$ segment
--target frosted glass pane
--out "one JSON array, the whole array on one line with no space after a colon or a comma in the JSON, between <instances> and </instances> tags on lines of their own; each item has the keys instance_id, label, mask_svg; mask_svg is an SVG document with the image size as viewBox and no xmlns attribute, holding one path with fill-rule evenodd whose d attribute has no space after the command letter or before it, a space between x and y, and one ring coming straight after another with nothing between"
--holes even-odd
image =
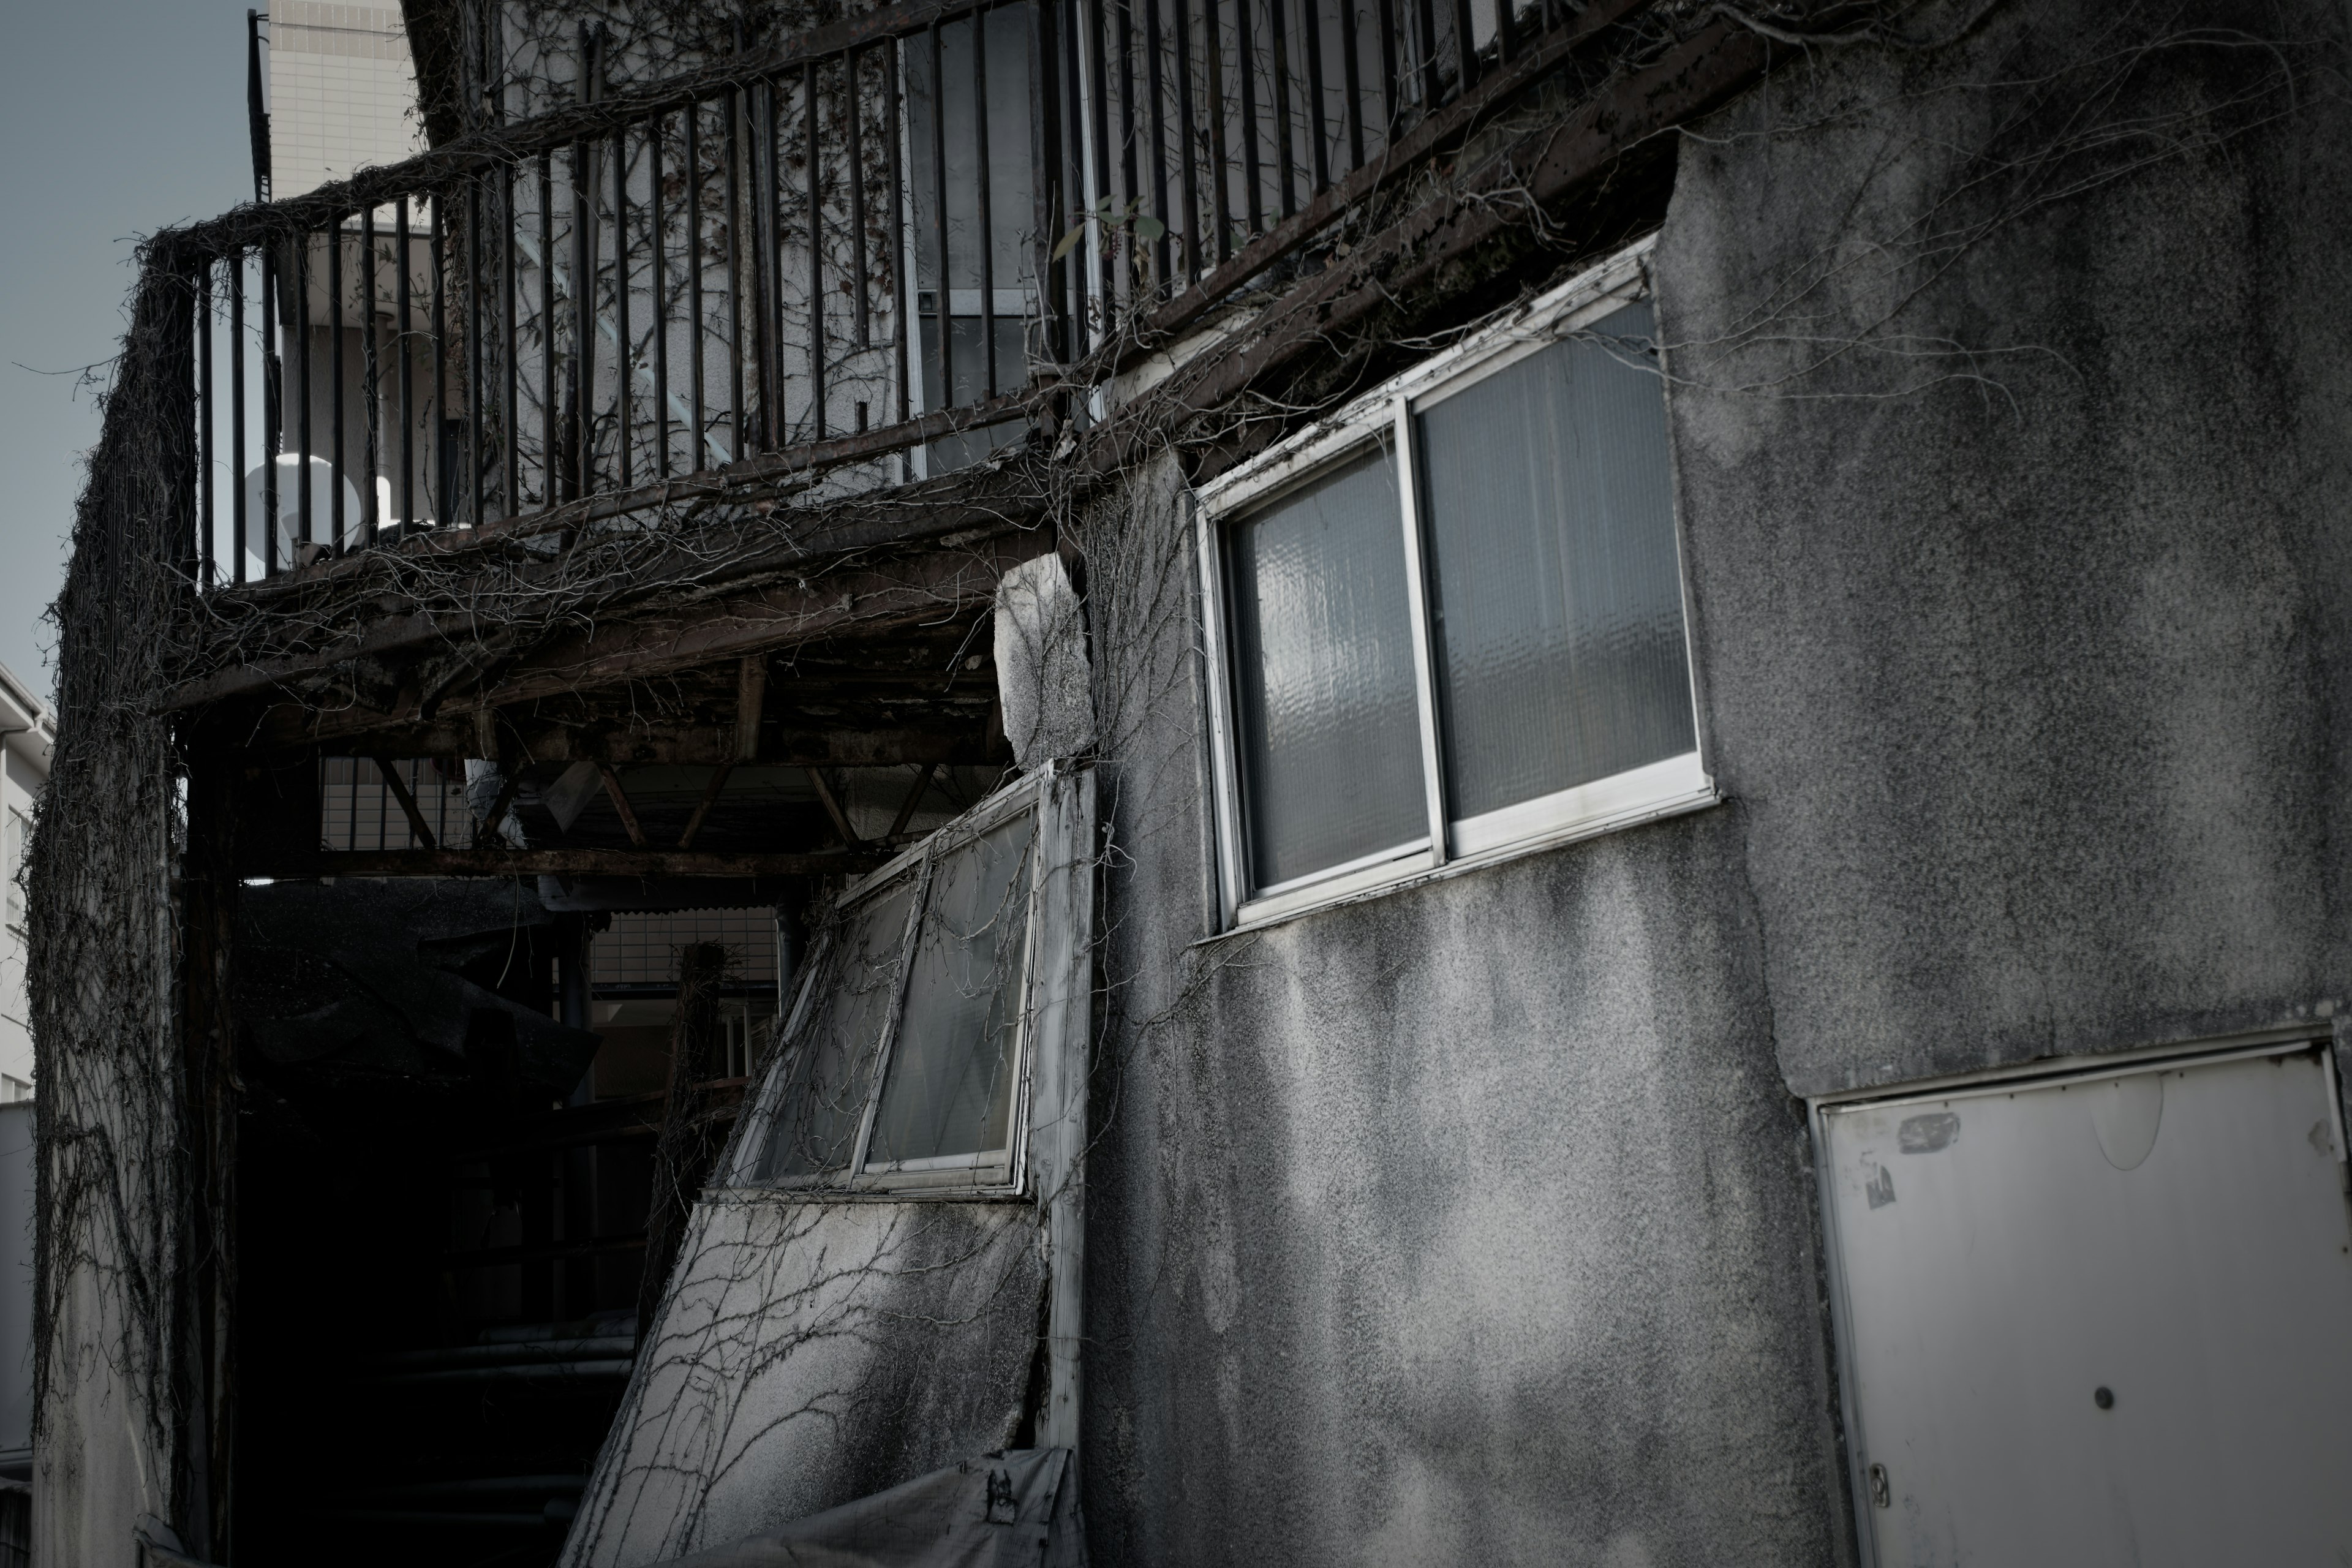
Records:
<instances>
[{"instance_id":1,"label":"frosted glass pane","mask_svg":"<svg viewBox=\"0 0 2352 1568\"><path fill-rule=\"evenodd\" d=\"M1381 449L1233 526L1228 542L1237 739L1252 877L1256 887L1275 885L1427 837L1427 818L1413 679L1398 481L1392 456Z\"/></svg>"},{"instance_id":2,"label":"frosted glass pane","mask_svg":"<svg viewBox=\"0 0 2352 1568\"><path fill-rule=\"evenodd\" d=\"M868 1166L993 1151L1007 1147L1014 1075L1014 1049L1023 1005L1034 816L1025 813L939 859L918 938L907 995L868 1154Z\"/></svg>"},{"instance_id":3,"label":"frosted glass pane","mask_svg":"<svg viewBox=\"0 0 2352 1568\"><path fill-rule=\"evenodd\" d=\"M870 1095L884 1028L898 985L899 961L913 887L911 876L864 903L847 923L814 984L811 1008L790 1048L787 1080L779 1095L757 1174L761 1180L784 1180L846 1170Z\"/></svg>"},{"instance_id":4,"label":"frosted glass pane","mask_svg":"<svg viewBox=\"0 0 2352 1568\"><path fill-rule=\"evenodd\" d=\"M1637 302L1603 318L1590 331L1615 341L1564 340L1418 415L1449 806L1455 819L1470 817L1695 750L1661 377L1654 364L1652 307Z\"/></svg>"}]
</instances>

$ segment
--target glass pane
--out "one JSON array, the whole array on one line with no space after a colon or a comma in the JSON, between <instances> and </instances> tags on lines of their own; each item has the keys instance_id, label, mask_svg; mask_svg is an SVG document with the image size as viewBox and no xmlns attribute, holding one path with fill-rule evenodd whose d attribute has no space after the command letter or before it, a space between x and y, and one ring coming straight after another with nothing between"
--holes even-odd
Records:
<instances>
[{"instance_id":1,"label":"glass pane","mask_svg":"<svg viewBox=\"0 0 2352 1568\"><path fill-rule=\"evenodd\" d=\"M974 113L976 64L984 71L987 86L988 280L995 289L1021 289L1033 279L1036 222L1032 174L1028 16L1024 6L1001 6L986 14L983 58L973 59L973 24L968 17L948 22L940 28L939 68L944 106L945 195L950 289L972 290L982 287L980 156L982 129ZM931 36L927 32L908 36L903 44L904 88L911 166L908 171L916 282L920 290L938 288L939 185L935 183Z\"/></svg>"},{"instance_id":2,"label":"glass pane","mask_svg":"<svg viewBox=\"0 0 2352 1568\"><path fill-rule=\"evenodd\" d=\"M1550 346L1419 415L1438 687L1445 722L1447 785L1452 816L1463 819L1693 751L1695 741L1674 527L1662 381L1655 363L1652 307L1644 301L1610 314L1583 337Z\"/></svg>"},{"instance_id":3,"label":"glass pane","mask_svg":"<svg viewBox=\"0 0 2352 1568\"><path fill-rule=\"evenodd\" d=\"M1427 829L1396 467L1385 447L1234 525L1228 536L1237 739L1254 883L1263 889L1426 837Z\"/></svg>"},{"instance_id":4,"label":"glass pane","mask_svg":"<svg viewBox=\"0 0 2352 1568\"><path fill-rule=\"evenodd\" d=\"M939 858L917 942L904 1009L868 1153L868 1166L993 1151L1007 1147L1014 1078L1014 1051L1024 999L1034 813L1025 813Z\"/></svg>"},{"instance_id":5,"label":"glass pane","mask_svg":"<svg viewBox=\"0 0 2352 1568\"><path fill-rule=\"evenodd\" d=\"M778 1098L758 1170L759 1180L784 1180L846 1170L871 1090L884 1026L898 985L899 961L914 881L910 876L865 902L847 921L824 971L815 977L811 1006L786 1059L791 1075Z\"/></svg>"}]
</instances>

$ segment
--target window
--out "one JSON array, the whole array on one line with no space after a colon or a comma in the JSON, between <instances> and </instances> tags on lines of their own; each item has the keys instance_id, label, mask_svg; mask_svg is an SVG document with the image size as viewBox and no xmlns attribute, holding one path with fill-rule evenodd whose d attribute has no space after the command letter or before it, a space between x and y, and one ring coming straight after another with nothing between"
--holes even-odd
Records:
<instances>
[{"instance_id":1,"label":"window","mask_svg":"<svg viewBox=\"0 0 2352 1568\"><path fill-rule=\"evenodd\" d=\"M10 1075L0 1074L0 1103L17 1103L29 1100L34 1097L33 1085L27 1080L19 1079Z\"/></svg>"},{"instance_id":2,"label":"window","mask_svg":"<svg viewBox=\"0 0 2352 1568\"><path fill-rule=\"evenodd\" d=\"M1672 498L1664 387L1642 265L1646 242L1539 300L1518 317L1433 362L1202 491L1203 589L1219 679L1212 691L1226 923L1269 918L1417 874L1714 801L1698 752Z\"/></svg>"},{"instance_id":3,"label":"window","mask_svg":"<svg viewBox=\"0 0 2352 1568\"><path fill-rule=\"evenodd\" d=\"M844 895L819 938L737 1164L740 1183L822 1191L1007 1189L1019 1185L1024 1106L1036 1019L1050 985L1040 986L1040 951L1067 952L1071 898L1042 868L1070 862L1049 849L1074 822L1072 780L1051 770L1003 791Z\"/></svg>"}]
</instances>

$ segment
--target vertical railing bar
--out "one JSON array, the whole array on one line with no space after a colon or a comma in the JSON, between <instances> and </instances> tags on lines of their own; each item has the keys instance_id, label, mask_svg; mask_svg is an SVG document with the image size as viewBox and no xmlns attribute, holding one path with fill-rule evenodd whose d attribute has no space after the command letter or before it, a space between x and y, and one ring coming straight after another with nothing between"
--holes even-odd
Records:
<instances>
[{"instance_id":1,"label":"vertical railing bar","mask_svg":"<svg viewBox=\"0 0 2352 1568\"><path fill-rule=\"evenodd\" d=\"M284 434L283 364L280 348L281 324L278 319L275 246L266 245L257 252L260 274L261 360L264 429L263 476L263 578L275 575L280 513L279 463Z\"/></svg>"},{"instance_id":2,"label":"vertical railing bar","mask_svg":"<svg viewBox=\"0 0 2352 1568\"><path fill-rule=\"evenodd\" d=\"M1170 252L1167 229L1172 227L1169 199L1166 156L1166 110L1159 0L1145 0L1146 44L1148 61L1148 88L1150 95L1150 145L1154 198L1153 214L1164 229L1155 245L1156 289L1162 293L1171 293Z\"/></svg>"},{"instance_id":3,"label":"vertical railing bar","mask_svg":"<svg viewBox=\"0 0 2352 1568\"><path fill-rule=\"evenodd\" d=\"M572 415L568 434L567 489L572 500L591 494L593 489L593 405L594 352L594 273L597 246L592 146L583 139L573 145L572 192L573 218L572 286L573 299Z\"/></svg>"},{"instance_id":4,"label":"vertical railing bar","mask_svg":"<svg viewBox=\"0 0 2352 1568\"><path fill-rule=\"evenodd\" d=\"M1130 216L1139 209L1141 198L1138 168L1138 123L1135 110L1135 96L1132 0L1118 0L1118 56L1119 64L1121 209L1122 217ZM1133 227L1130 222L1125 225L1129 237L1130 285L1131 291L1139 254L1134 247Z\"/></svg>"},{"instance_id":5,"label":"vertical railing bar","mask_svg":"<svg viewBox=\"0 0 2352 1568\"><path fill-rule=\"evenodd\" d=\"M1518 54L1519 40L1516 12L1516 0L1493 0L1496 12L1498 65L1510 63Z\"/></svg>"},{"instance_id":6,"label":"vertical railing bar","mask_svg":"<svg viewBox=\"0 0 2352 1568\"><path fill-rule=\"evenodd\" d=\"M1065 265L1052 257L1056 237L1063 231L1059 198L1065 184L1062 125L1063 97L1055 7L1061 0L1027 0L1025 34L1032 88L1031 140L1034 168L1032 224L1035 238L1030 263L1036 289L1044 362L1058 366L1066 358L1068 340L1063 319ZM1024 332L1024 382L1035 380L1028 372Z\"/></svg>"},{"instance_id":7,"label":"vertical railing bar","mask_svg":"<svg viewBox=\"0 0 2352 1568\"><path fill-rule=\"evenodd\" d=\"M557 316L553 216L552 151L541 153L538 165L539 268L541 274L540 322L542 339L541 359L542 508L551 508L559 503L562 490Z\"/></svg>"},{"instance_id":8,"label":"vertical railing bar","mask_svg":"<svg viewBox=\"0 0 2352 1568\"><path fill-rule=\"evenodd\" d=\"M1343 71L1343 89L1347 99L1345 118L1350 154L1350 171L1361 167L1365 161L1365 140L1360 85L1360 37L1357 25L1356 0L1339 0Z\"/></svg>"},{"instance_id":9,"label":"vertical railing bar","mask_svg":"<svg viewBox=\"0 0 2352 1568\"><path fill-rule=\"evenodd\" d=\"M428 498L433 503L436 526L446 527L451 521L451 499L446 492L450 457L446 413L446 234L444 215L446 201L439 192L434 195L430 245L433 270L433 406L435 469Z\"/></svg>"},{"instance_id":10,"label":"vertical railing bar","mask_svg":"<svg viewBox=\"0 0 2352 1568\"><path fill-rule=\"evenodd\" d=\"M244 468L246 433L245 321L245 253L240 249L231 251L227 265L230 307L231 489L232 539L230 547L232 581L241 584L246 579L245 561L248 521Z\"/></svg>"},{"instance_id":11,"label":"vertical railing bar","mask_svg":"<svg viewBox=\"0 0 2352 1568\"><path fill-rule=\"evenodd\" d=\"M361 265L359 283L364 347L362 371L366 390L363 401L365 451L362 508L363 541L369 548L376 544L378 528L384 522L377 499L382 451L382 372L380 337L375 326L376 245L375 207L371 205L361 209Z\"/></svg>"},{"instance_id":12,"label":"vertical railing bar","mask_svg":"<svg viewBox=\"0 0 2352 1568\"><path fill-rule=\"evenodd\" d=\"M998 393L993 279L993 226L989 114L985 61L988 10L984 0L971 11L972 78L978 216L977 230L981 315L981 355L984 370L984 396L992 397ZM943 281L941 319L943 334L951 325L951 291ZM1042 291L1045 279L1036 280ZM1041 85L1032 82L1033 92Z\"/></svg>"},{"instance_id":13,"label":"vertical railing bar","mask_svg":"<svg viewBox=\"0 0 2352 1568\"><path fill-rule=\"evenodd\" d=\"M1320 0L1300 0L1303 41L1307 57L1307 96L1313 108L1305 123L1312 138L1313 155L1311 166L1315 195L1330 186L1328 110L1320 21Z\"/></svg>"},{"instance_id":14,"label":"vertical railing bar","mask_svg":"<svg viewBox=\"0 0 2352 1568\"><path fill-rule=\"evenodd\" d=\"M297 379L298 492L299 543L307 546L314 542L314 499L310 475L312 429L310 363L313 356L309 336L309 273L310 235L297 235L298 258L295 278L295 318L298 351Z\"/></svg>"},{"instance_id":15,"label":"vertical railing bar","mask_svg":"<svg viewBox=\"0 0 2352 1568\"><path fill-rule=\"evenodd\" d=\"M662 147L665 116L656 114L649 123L647 141L649 165L649 227L652 276L654 412L656 436L656 478L666 480L671 474L671 455L667 339L669 322Z\"/></svg>"},{"instance_id":16,"label":"vertical railing bar","mask_svg":"<svg viewBox=\"0 0 2352 1568\"><path fill-rule=\"evenodd\" d=\"M405 194L398 198L395 229L399 257L395 285L399 359L397 366L401 423L400 455L402 479L401 507L395 539L406 539L415 519L415 408L414 392L413 252L409 197Z\"/></svg>"},{"instance_id":17,"label":"vertical railing bar","mask_svg":"<svg viewBox=\"0 0 2352 1568\"><path fill-rule=\"evenodd\" d=\"M485 494L482 453L483 426L488 401L484 393L484 310L487 281L481 238L483 226L481 182L478 174L470 174L466 180L467 267L466 432L464 453L469 472L462 492L467 501L467 523L478 527L485 521Z\"/></svg>"},{"instance_id":18,"label":"vertical railing bar","mask_svg":"<svg viewBox=\"0 0 2352 1568\"><path fill-rule=\"evenodd\" d=\"M634 339L630 313L631 288L626 196L627 169L625 126L614 129L612 144L614 250L614 312L616 344L616 437L619 447L619 485L624 490L634 487Z\"/></svg>"},{"instance_id":19,"label":"vertical railing bar","mask_svg":"<svg viewBox=\"0 0 2352 1568\"><path fill-rule=\"evenodd\" d=\"M844 55L845 100L847 126L854 310L854 345L862 350L870 347L869 275L862 131L863 117L858 89L858 71L861 50L851 49Z\"/></svg>"},{"instance_id":20,"label":"vertical railing bar","mask_svg":"<svg viewBox=\"0 0 2352 1568\"><path fill-rule=\"evenodd\" d=\"M1252 237L1265 231L1260 142L1258 131L1254 46L1250 22L1253 0L1235 0L1237 73L1240 101L1247 221Z\"/></svg>"},{"instance_id":21,"label":"vertical railing bar","mask_svg":"<svg viewBox=\"0 0 2352 1568\"><path fill-rule=\"evenodd\" d=\"M1392 143L1397 134L1402 96L1399 79L1399 54L1397 44L1395 0L1378 0L1378 19L1381 58L1382 81L1383 145Z\"/></svg>"},{"instance_id":22,"label":"vertical railing bar","mask_svg":"<svg viewBox=\"0 0 2352 1568\"><path fill-rule=\"evenodd\" d=\"M499 440L502 515L512 518L522 513L519 343L520 339L519 216L516 210L514 165L502 162L499 174L498 225L501 291L499 358L502 364L499 380L501 395Z\"/></svg>"},{"instance_id":23,"label":"vertical railing bar","mask_svg":"<svg viewBox=\"0 0 2352 1568\"><path fill-rule=\"evenodd\" d=\"M331 492L330 496L331 554L343 552L345 515L343 477L346 469L344 370L341 229L341 216L325 231L327 242L327 284L330 293L330 353Z\"/></svg>"},{"instance_id":24,"label":"vertical railing bar","mask_svg":"<svg viewBox=\"0 0 2352 1568\"><path fill-rule=\"evenodd\" d=\"M950 293L950 254L945 162L944 50L940 23L935 17L931 25L930 85L931 89L932 162L937 274L934 301L940 375L935 405L940 409L953 405L951 321ZM977 27L978 13L973 13L972 23Z\"/></svg>"},{"instance_id":25,"label":"vertical railing bar","mask_svg":"<svg viewBox=\"0 0 2352 1568\"><path fill-rule=\"evenodd\" d=\"M1108 89L1104 8L1110 0L1082 0L1089 23L1087 31L1092 88L1089 121L1097 188L1087 193L1097 207L1113 186L1108 136ZM1112 331L1115 300L1115 278L1111 237L1117 230L1097 221L1094 246L1101 295L1100 331L1107 336Z\"/></svg>"},{"instance_id":26,"label":"vertical railing bar","mask_svg":"<svg viewBox=\"0 0 2352 1568\"><path fill-rule=\"evenodd\" d=\"M1216 231L1214 250L1216 264L1222 266L1233 256L1232 213L1228 183L1228 148L1225 132L1223 55L1219 39L1222 29L1221 0L1202 0L1204 17L1203 54L1207 88L1207 111L1210 123L1210 167L1213 184L1213 213Z\"/></svg>"},{"instance_id":27,"label":"vertical railing bar","mask_svg":"<svg viewBox=\"0 0 2352 1568\"><path fill-rule=\"evenodd\" d=\"M1442 79L1438 57L1434 0L1415 0L1420 36L1422 86L1422 114L1425 118L1435 110L1441 94Z\"/></svg>"},{"instance_id":28,"label":"vertical railing bar","mask_svg":"<svg viewBox=\"0 0 2352 1568\"><path fill-rule=\"evenodd\" d=\"M823 440L826 433L824 365L824 302L822 263L823 246L821 172L816 61L803 62L803 90L807 170L805 182L808 214L809 348L812 439Z\"/></svg>"},{"instance_id":29,"label":"vertical railing bar","mask_svg":"<svg viewBox=\"0 0 2352 1568\"><path fill-rule=\"evenodd\" d=\"M773 78L762 78L754 89L756 143L750 164L759 194L752 209L754 247L752 282L760 395L759 445L772 451L783 440L781 257L781 151L778 144L777 83Z\"/></svg>"},{"instance_id":30,"label":"vertical railing bar","mask_svg":"<svg viewBox=\"0 0 2352 1568\"><path fill-rule=\"evenodd\" d=\"M915 326L908 312L911 302L902 270L911 272L910 239L906 226L906 196L900 144L902 111L898 44L895 41L883 46L886 106L887 164L890 198L889 233L891 237L893 319L896 325L895 371L897 399L897 422L903 424L910 418L911 379L910 343Z\"/></svg>"},{"instance_id":31,"label":"vertical railing bar","mask_svg":"<svg viewBox=\"0 0 2352 1568\"><path fill-rule=\"evenodd\" d=\"M688 101L684 111L684 158L688 205L686 239L690 334L688 358L692 387L688 474L703 471L706 467L707 398L705 383L704 300L703 277L704 255L701 240L703 173L701 169L699 123L704 103L697 100Z\"/></svg>"},{"instance_id":32,"label":"vertical railing bar","mask_svg":"<svg viewBox=\"0 0 2352 1568\"><path fill-rule=\"evenodd\" d=\"M1086 124L1079 26L1084 0L1045 0L1058 8L1052 16L1061 54L1063 89L1056 140L1061 148L1064 175L1057 216L1044 237L1044 247L1050 253L1060 235L1086 222L1087 184L1086 176ZM1068 355L1072 361L1085 357L1091 343L1087 306L1089 270L1083 237L1069 257L1056 265L1066 283L1056 284L1056 292L1069 316Z\"/></svg>"},{"instance_id":33,"label":"vertical railing bar","mask_svg":"<svg viewBox=\"0 0 2352 1568\"><path fill-rule=\"evenodd\" d=\"M1295 215L1297 207L1294 176L1295 155L1291 131L1290 82L1285 9L1287 0L1267 0L1270 54L1270 73L1274 89L1278 190L1281 216L1286 219Z\"/></svg>"},{"instance_id":34,"label":"vertical railing bar","mask_svg":"<svg viewBox=\"0 0 2352 1568\"><path fill-rule=\"evenodd\" d=\"M199 591L211 587L215 552L215 416L214 348L212 323L215 261L207 258L198 274L195 305L197 312L198 401L201 416L199 469L198 539L190 542L189 558L195 569Z\"/></svg>"},{"instance_id":35,"label":"vertical railing bar","mask_svg":"<svg viewBox=\"0 0 2352 1568\"><path fill-rule=\"evenodd\" d=\"M1457 92L1465 96L1478 80L1477 52L1475 44L1475 26L1469 0L1454 0L1454 26L1456 33L1457 73Z\"/></svg>"},{"instance_id":36,"label":"vertical railing bar","mask_svg":"<svg viewBox=\"0 0 2352 1568\"><path fill-rule=\"evenodd\" d=\"M740 223L743 193L741 189L741 122L749 118L748 89L729 88L725 95L726 120L725 155L726 283L728 300L728 355L730 377L732 460L741 462L748 449L742 352L742 260L745 246Z\"/></svg>"},{"instance_id":37,"label":"vertical railing bar","mask_svg":"<svg viewBox=\"0 0 2352 1568\"><path fill-rule=\"evenodd\" d=\"M1191 0L1173 0L1173 36L1181 151L1178 163L1180 196L1185 209L1182 249L1188 285L1198 285L1202 270L1202 249L1198 240L1201 217L1198 181L1199 139L1195 123Z\"/></svg>"}]
</instances>

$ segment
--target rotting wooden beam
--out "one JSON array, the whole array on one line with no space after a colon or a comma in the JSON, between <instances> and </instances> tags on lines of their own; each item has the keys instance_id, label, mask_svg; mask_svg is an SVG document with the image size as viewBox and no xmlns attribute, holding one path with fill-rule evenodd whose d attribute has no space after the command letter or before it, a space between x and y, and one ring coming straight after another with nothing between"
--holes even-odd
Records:
<instances>
[{"instance_id":1,"label":"rotting wooden beam","mask_svg":"<svg viewBox=\"0 0 2352 1568\"><path fill-rule=\"evenodd\" d=\"M986 736L984 714L976 703L968 720L927 727L765 731L760 765L828 766L982 765L999 758ZM507 763L515 767L597 760L619 766L653 765L718 766L736 761L735 731L705 726L623 731L550 725L539 730L521 729L509 739ZM308 712L291 705L273 711L257 727L247 751L257 755L330 755L464 758L473 756L469 727L446 721L388 724L354 733L320 737L308 733Z\"/></svg>"},{"instance_id":2,"label":"rotting wooden beam","mask_svg":"<svg viewBox=\"0 0 2352 1568\"><path fill-rule=\"evenodd\" d=\"M716 768L711 778L681 835L677 847L681 851L690 850L709 812L722 793L735 765L731 760Z\"/></svg>"},{"instance_id":3,"label":"rotting wooden beam","mask_svg":"<svg viewBox=\"0 0 2352 1568\"><path fill-rule=\"evenodd\" d=\"M442 849L326 851L240 867L240 875L287 877L421 878L502 878L549 876L736 879L772 876L815 876L862 872L877 868L887 857L887 851L730 852L580 848L512 849Z\"/></svg>"},{"instance_id":4,"label":"rotting wooden beam","mask_svg":"<svg viewBox=\"0 0 2352 1568\"><path fill-rule=\"evenodd\" d=\"M377 755L370 758L399 805L417 843L427 850L436 847L436 840L409 786L386 757Z\"/></svg>"},{"instance_id":5,"label":"rotting wooden beam","mask_svg":"<svg viewBox=\"0 0 2352 1568\"><path fill-rule=\"evenodd\" d=\"M604 788L634 847L641 850L647 847L647 839L614 768L610 763L601 762L596 764Z\"/></svg>"}]
</instances>

